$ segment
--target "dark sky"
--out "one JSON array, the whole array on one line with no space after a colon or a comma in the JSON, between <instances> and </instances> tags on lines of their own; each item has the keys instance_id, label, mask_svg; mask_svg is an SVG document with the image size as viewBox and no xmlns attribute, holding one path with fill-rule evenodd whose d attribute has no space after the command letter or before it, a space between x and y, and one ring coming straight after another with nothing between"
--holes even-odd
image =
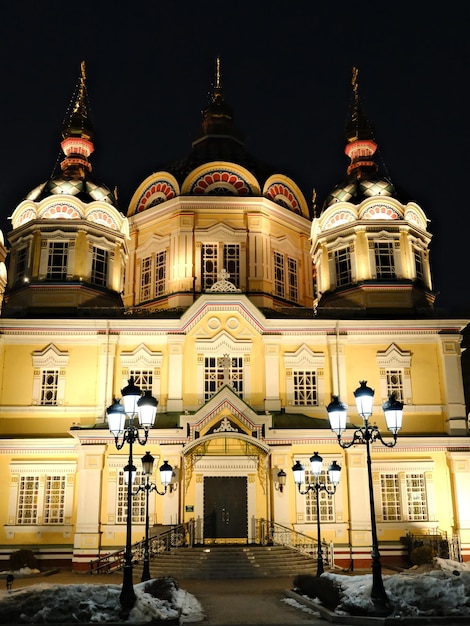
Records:
<instances>
[{"instance_id":1,"label":"dark sky","mask_svg":"<svg viewBox=\"0 0 470 626\"><path fill-rule=\"evenodd\" d=\"M0 12L1 123L4 143L0 181L0 217L3 225L26 193L51 175L58 157L61 126L79 76L81 60L86 61L88 90L96 134L93 175L111 188L118 187L120 207L124 214L133 191L154 170L189 151L213 82L216 56L221 56L224 97L232 107L250 152L295 178L310 202L312 187L317 189L319 205L335 184L344 178L348 160L344 154L344 128L350 103L352 66L359 67L359 90L366 113L374 128L382 162L404 200L415 200L428 215L433 236L431 256L438 307L469 307L470 161L468 154L468 87L470 48L468 4L456 10L456 4L414 2L372 3L259 0L233 2L137 0L125 3L108 1L52 2L15 0Z\"/></svg>"}]
</instances>

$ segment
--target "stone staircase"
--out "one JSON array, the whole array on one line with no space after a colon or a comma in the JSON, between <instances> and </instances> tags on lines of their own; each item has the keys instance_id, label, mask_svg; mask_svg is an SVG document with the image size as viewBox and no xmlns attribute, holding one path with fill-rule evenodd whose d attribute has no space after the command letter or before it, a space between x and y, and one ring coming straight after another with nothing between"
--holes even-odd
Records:
<instances>
[{"instance_id":1,"label":"stone staircase","mask_svg":"<svg viewBox=\"0 0 470 626\"><path fill-rule=\"evenodd\" d=\"M293 577L299 574L316 574L316 560L284 546L218 545L207 546L174 548L155 557L150 562L150 570L152 578L170 576L179 579L204 579L269 578ZM134 581L140 580L142 572L142 563L134 564Z\"/></svg>"}]
</instances>

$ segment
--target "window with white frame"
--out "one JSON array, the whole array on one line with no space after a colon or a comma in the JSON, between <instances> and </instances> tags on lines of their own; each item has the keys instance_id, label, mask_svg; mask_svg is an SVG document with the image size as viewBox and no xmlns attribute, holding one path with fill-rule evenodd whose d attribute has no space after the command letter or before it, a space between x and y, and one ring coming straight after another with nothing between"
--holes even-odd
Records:
<instances>
[{"instance_id":1,"label":"window with white frame","mask_svg":"<svg viewBox=\"0 0 470 626\"><path fill-rule=\"evenodd\" d=\"M140 388L142 392L148 391L152 392L153 388L153 376L154 374L153 369L129 369L129 378L132 377L136 386Z\"/></svg>"},{"instance_id":2,"label":"window with white frame","mask_svg":"<svg viewBox=\"0 0 470 626\"><path fill-rule=\"evenodd\" d=\"M65 394L66 368L67 368L69 356L67 352L62 351L52 344L51 344L43 350L34 352L32 360L33 362L33 380L32 405L53 406L63 405Z\"/></svg>"},{"instance_id":3,"label":"window with white frame","mask_svg":"<svg viewBox=\"0 0 470 626\"><path fill-rule=\"evenodd\" d=\"M41 387L40 400L39 404L44 405L58 405L58 391L60 370L56 369L46 369L41 371Z\"/></svg>"},{"instance_id":4,"label":"window with white frame","mask_svg":"<svg viewBox=\"0 0 470 626\"><path fill-rule=\"evenodd\" d=\"M293 404L295 406L314 405L318 405L317 382L317 374L316 370L294 370L293 373L294 395Z\"/></svg>"},{"instance_id":5,"label":"window with white frame","mask_svg":"<svg viewBox=\"0 0 470 626\"><path fill-rule=\"evenodd\" d=\"M157 297L163 295L166 291L166 251L162 251L155 254L155 296Z\"/></svg>"},{"instance_id":6,"label":"window with white frame","mask_svg":"<svg viewBox=\"0 0 470 626\"><path fill-rule=\"evenodd\" d=\"M53 240L48 242L48 250L47 263L46 280L62 280L66 279L67 273L67 266L69 246L68 241L61 241Z\"/></svg>"},{"instance_id":7,"label":"window with white frame","mask_svg":"<svg viewBox=\"0 0 470 626\"><path fill-rule=\"evenodd\" d=\"M238 289L240 285L240 244L203 243L201 249L201 282L203 290L209 290L219 279L219 275L222 270L226 270L229 275L227 279Z\"/></svg>"},{"instance_id":8,"label":"window with white frame","mask_svg":"<svg viewBox=\"0 0 470 626\"><path fill-rule=\"evenodd\" d=\"M127 514L128 486L125 480L123 467L118 474L117 494L116 503L116 515L115 519L117 524L127 524ZM139 524L144 524L146 515L145 510L146 501L145 500L145 490L141 490L137 494L132 496L132 523ZM144 483L145 479L141 469L137 469L135 479L132 487L135 493L137 486Z\"/></svg>"},{"instance_id":9,"label":"window with white frame","mask_svg":"<svg viewBox=\"0 0 470 626\"><path fill-rule=\"evenodd\" d=\"M167 272L166 268L167 258L165 250L146 257L141 260L140 287L140 301L146 301L162 295L166 292L166 282Z\"/></svg>"},{"instance_id":10,"label":"window with white frame","mask_svg":"<svg viewBox=\"0 0 470 626\"><path fill-rule=\"evenodd\" d=\"M11 478L8 517L8 525L27 526L57 526L70 525L72 518L74 479L76 471L76 463L72 462L51 463L31 462L26 463L13 461L10 466Z\"/></svg>"},{"instance_id":11,"label":"window with white frame","mask_svg":"<svg viewBox=\"0 0 470 626\"><path fill-rule=\"evenodd\" d=\"M305 521L308 523L317 522L317 507L316 498L319 497L320 522L335 522L335 501L334 496L329 494L325 490L320 491L310 490L305 496ZM330 488L328 477L328 471L324 468L318 478L320 482L325 484ZM310 483L315 483L316 477L311 473L310 469L306 468L305 475L306 486Z\"/></svg>"},{"instance_id":12,"label":"window with white frame","mask_svg":"<svg viewBox=\"0 0 470 626\"><path fill-rule=\"evenodd\" d=\"M351 251L349 247L343 247L333 251L336 285L338 287L348 285L352 283Z\"/></svg>"},{"instance_id":13,"label":"window with white frame","mask_svg":"<svg viewBox=\"0 0 470 626\"><path fill-rule=\"evenodd\" d=\"M404 472L385 472L380 474L380 486L382 521L386 522L403 521L427 521L429 518L426 480L426 476L425 472L417 471L406 471Z\"/></svg>"},{"instance_id":14,"label":"window with white frame","mask_svg":"<svg viewBox=\"0 0 470 626\"><path fill-rule=\"evenodd\" d=\"M92 246L91 283L101 286L107 286L108 278L109 256L109 251L105 249L96 246Z\"/></svg>"},{"instance_id":15,"label":"window with white frame","mask_svg":"<svg viewBox=\"0 0 470 626\"><path fill-rule=\"evenodd\" d=\"M24 247L18 249L16 253L16 267L15 265L16 273L16 280L22 280L26 277L27 263L28 249L25 245Z\"/></svg>"},{"instance_id":16,"label":"window with white frame","mask_svg":"<svg viewBox=\"0 0 470 626\"><path fill-rule=\"evenodd\" d=\"M381 397L383 401L387 400L391 394L395 394L395 397L400 401L406 404L411 404L412 400L411 377L411 351L401 349L395 344L391 344L386 350L377 352L377 364L379 368Z\"/></svg>"},{"instance_id":17,"label":"window with white frame","mask_svg":"<svg viewBox=\"0 0 470 626\"><path fill-rule=\"evenodd\" d=\"M417 280L424 281L424 271L423 256L423 252L418 248L414 247L413 252L415 267L415 274Z\"/></svg>"},{"instance_id":18,"label":"window with white frame","mask_svg":"<svg viewBox=\"0 0 470 626\"><path fill-rule=\"evenodd\" d=\"M298 261L294 258L275 251L273 259L274 267L274 292L276 296L283 298L287 298L292 301L298 301Z\"/></svg>"},{"instance_id":19,"label":"window with white frame","mask_svg":"<svg viewBox=\"0 0 470 626\"><path fill-rule=\"evenodd\" d=\"M387 280L394 279L396 275L394 253L394 241L374 241L374 252L376 275L377 279L382 280Z\"/></svg>"},{"instance_id":20,"label":"window with white frame","mask_svg":"<svg viewBox=\"0 0 470 626\"><path fill-rule=\"evenodd\" d=\"M161 393L160 384L160 370L162 363L162 356L161 352L153 352L142 343L130 352L122 352L120 358L122 378L119 384L121 388L125 387L131 377L134 378L135 384L143 391L150 391L152 396L159 398Z\"/></svg>"},{"instance_id":21,"label":"window with white frame","mask_svg":"<svg viewBox=\"0 0 470 626\"><path fill-rule=\"evenodd\" d=\"M140 301L146 301L151 299L152 295L152 257L150 256L142 259L141 262L141 270L140 293Z\"/></svg>"},{"instance_id":22,"label":"window with white frame","mask_svg":"<svg viewBox=\"0 0 470 626\"><path fill-rule=\"evenodd\" d=\"M223 386L228 384L239 397L243 397L243 356L233 356L225 355L217 357L205 357L204 362L204 401L208 400Z\"/></svg>"},{"instance_id":23,"label":"window with white frame","mask_svg":"<svg viewBox=\"0 0 470 626\"><path fill-rule=\"evenodd\" d=\"M323 352L314 352L306 345L301 345L296 352L285 352L284 358L286 393L286 402L290 412L301 412L306 406L320 406L325 400L324 376L325 356Z\"/></svg>"},{"instance_id":24,"label":"window with white frame","mask_svg":"<svg viewBox=\"0 0 470 626\"><path fill-rule=\"evenodd\" d=\"M67 475L56 474L43 476L37 475L29 475L21 476L19 482L17 514L16 524L20 525L30 525L39 523L46 524L64 524L65 518L65 507L67 488Z\"/></svg>"},{"instance_id":25,"label":"window with white frame","mask_svg":"<svg viewBox=\"0 0 470 626\"><path fill-rule=\"evenodd\" d=\"M385 371L387 386L387 395L389 396L393 394L396 399L403 402L404 393L403 388L403 383L404 373L403 369L386 369Z\"/></svg>"}]
</instances>

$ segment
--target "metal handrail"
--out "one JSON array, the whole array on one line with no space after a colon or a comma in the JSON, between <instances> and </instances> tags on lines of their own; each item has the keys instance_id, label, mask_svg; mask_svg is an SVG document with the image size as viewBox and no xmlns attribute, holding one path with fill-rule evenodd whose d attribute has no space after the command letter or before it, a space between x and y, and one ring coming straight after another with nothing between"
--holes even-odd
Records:
<instances>
[{"instance_id":1,"label":"metal handrail","mask_svg":"<svg viewBox=\"0 0 470 626\"><path fill-rule=\"evenodd\" d=\"M262 545L282 545L295 550L312 559L317 559L318 555L318 543L316 539L283 525L263 519L259 519L257 525L257 541ZM321 541L321 548L324 561L329 564L330 567L334 567L334 545Z\"/></svg>"},{"instance_id":2,"label":"metal handrail","mask_svg":"<svg viewBox=\"0 0 470 626\"><path fill-rule=\"evenodd\" d=\"M189 522L173 526L169 529L149 538L149 556L152 558L175 547L190 546L194 545L194 520L190 520ZM97 559L90 561L89 568L89 574L98 574L109 573L121 569L124 564L124 558L125 550L121 549L114 552L104 554ZM132 545L132 560L135 565L143 560L145 547L145 539Z\"/></svg>"}]
</instances>

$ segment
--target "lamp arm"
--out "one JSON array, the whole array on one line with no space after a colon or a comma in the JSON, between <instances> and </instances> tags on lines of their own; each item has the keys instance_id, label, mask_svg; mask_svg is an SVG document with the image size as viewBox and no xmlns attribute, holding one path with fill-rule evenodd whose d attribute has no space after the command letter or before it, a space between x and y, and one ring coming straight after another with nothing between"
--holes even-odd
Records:
<instances>
[{"instance_id":1,"label":"lamp arm","mask_svg":"<svg viewBox=\"0 0 470 626\"><path fill-rule=\"evenodd\" d=\"M365 443L367 436L367 432L360 428L359 428L354 431L352 440L348 441L343 441L340 434L337 435L338 442L342 449L346 449L354 445L359 444Z\"/></svg>"},{"instance_id":2,"label":"lamp arm","mask_svg":"<svg viewBox=\"0 0 470 626\"><path fill-rule=\"evenodd\" d=\"M150 483L148 487L149 492L155 491L157 494L162 496L166 494L168 486L166 485L163 492L159 491L155 483Z\"/></svg>"},{"instance_id":3,"label":"lamp arm","mask_svg":"<svg viewBox=\"0 0 470 626\"><path fill-rule=\"evenodd\" d=\"M320 486L318 487L318 491L324 491L329 495L334 495L336 492L337 487L335 484L334 486L330 488L326 485L324 483L320 483Z\"/></svg>"},{"instance_id":4,"label":"lamp arm","mask_svg":"<svg viewBox=\"0 0 470 626\"><path fill-rule=\"evenodd\" d=\"M369 426L370 432L370 438L371 444L377 440L378 440L385 446L390 448L394 447L397 443L397 433L393 433L393 441L388 442L384 440L380 431L377 426Z\"/></svg>"},{"instance_id":5,"label":"lamp arm","mask_svg":"<svg viewBox=\"0 0 470 626\"><path fill-rule=\"evenodd\" d=\"M123 433L121 443L119 440L119 435L114 435L115 445L117 450L121 450L125 444L125 443L129 443L131 445L136 442L143 446L147 443L149 432L148 430L144 430L144 436L142 439L140 436L139 430L135 425L130 425L125 429Z\"/></svg>"},{"instance_id":6,"label":"lamp arm","mask_svg":"<svg viewBox=\"0 0 470 626\"><path fill-rule=\"evenodd\" d=\"M301 495L306 495L310 491L316 490L317 494L317 498L320 491L325 491L329 495L334 495L336 491L337 486L335 485L330 489L326 484L319 482L314 483L310 483L306 485L306 491L301 491L300 485L298 482L298 490Z\"/></svg>"}]
</instances>

